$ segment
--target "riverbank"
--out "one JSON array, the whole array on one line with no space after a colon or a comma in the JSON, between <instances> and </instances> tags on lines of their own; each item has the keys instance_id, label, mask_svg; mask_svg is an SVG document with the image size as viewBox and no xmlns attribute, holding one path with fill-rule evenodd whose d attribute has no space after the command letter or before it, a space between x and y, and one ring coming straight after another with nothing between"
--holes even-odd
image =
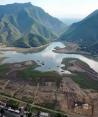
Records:
<instances>
[{"instance_id":1,"label":"riverbank","mask_svg":"<svg viewBox=\"0 0 98 117\"><path fill-rule=\"evenodd\" d=\"M1 46L0 44L0 51L14 51L22 53L33 52L39 52L46 48L49 44L45 44L47 45L43 45L39 47L35 47L27 48L23 48L11 47Z\"/></svg>"},{"instance_id":2,"label":"riverbank","mask_svg":"<svg viewBox=\"0 0 98 117\"><path fill-rule=\"evenodd\" d=\"M68 76L71 78L72 78L72 80L78 84L79 84L80 87L84 89L93 89L97 91L98 91L98 73L97 73L88 66L90 65L88 65L82 61L74 58L67 58L69 59L65 58L67 59L63 59L62 64L66 65L62 68L65 70L67 70L71 72L72 74Z\"/></svg>"},{"instance_id":3,"label":"riverbank","mask_svg":"<svg viewBox=\"0 0 98 117\"><path fill-rule=\"evenodd\" d=\"M78 83L75 83L68 75L62 76L61 76L56 72L50 71L52 72L45 72L35 71L33 68L37 67L35 66L35 62L31 61L27 61L20 63L16 63L4 65L1 66L0 72L2 72L2 74L0 77L0 94L2 94L4 96L9 97L18 101L18 100L22 100L24 102L28 103L32 105L35 105L40 108L45 108L45 110L49 109L50 110L54 110L54 112L62 112L69 115L73 113L73 117L76 115L79 117L87 115L86 117L89 117L91 114L91 110L92 106L90 104L90 100L88 95L78 86ZM76 107L73 106L73 104L76 99L77 99L77 101L76 103L80 102L89 105L89 106L85 113L85 109L82 104L81 110L78 109L76 113L75 111ZM81 114L78 115L79 111ZM82 113L80 112L83 111ZM66 95L66 99L65 97ZM85 98L85 102L84 100Z\"/></svg>"},{"instance_id":4,"label":"riverbank","mask_svg":"<svg viewBox=\"0 0 98 117\"><path fill-rule=\"evenodd\" d=\"M96 61L98 61L98 53L97 55L93 55L89 52L85 51L81 51L80 47L76 44L67 42L63 43L65 44L65 47L63 48L55 48L53 51L53 52L61 54L77 54L82 55L86 57L87 57Z\"/></svg>"},{"instance_id":5,"label":"riverbank","mask_svg":"<svg viewBox=\"0 0 98 117\"><path fill-rule=\"evenodd\" d=\"M76 44L67 42L63 44L65 44L65 47L63 48L55 48L55 50L52 50L57 53L71 54L79 54L86 55L90 55L90 53L86 52L80 50L80 47Z\"/></svg>"},{"instance_id":6,"label":"riverbank","mask_svg":"<svg viewBox=\"0 0 98 117\"><path fill-rule=\"evenodd\" d=\"M7 96L17 99L22 100L25 102L32 104L39 105L46 108L52 109L57 111L61 111L65 113L73 113L79 117L82 115L84 116L87 115L86 117L90 117L92 113L92 104L93 98L91 98L91 96L87 96L92 93L92 97L95 99L95 93L98 94L97 90L98 88L98 84L96 80L95 82L95 79L97 75L94 70L95 70L98 69L96 64L98 64L98 63L81 55L73 54L74 55L68 54L58 54L52 51L56 48L65 48L64 44L59 42L54 42L56 43L51 43L47 48L40 52L36 53L29 53L27 54L10 51L11 52L4 52L4 54L7 59L5 59L5 64L1 65L0 72L0 93ZM65 71L67 70L72 72L72 75L66 74L61 75L56 72L61 71ZM81 108L80 105L75 107L75 103L76 105L81 102ZM84 104L88 105L88 109L86 110L84 106L86 105ZM64 58L65 58L65 60L63 64L62 61ZM85 91L87 90L91 91L88 93ZM92 69L89 68L90 64ZM81 58L81 62L76 60L80 60ZM86 73L85 77L82 75L85 74ZM71 59L69 62L69 58ZM96 96L96 100L98 96ZM40 65L39 67L37 66ZM75 117L77 116L72 116ZM95 68L96 65L96 69Z\"/></svg>"}]
</instances>

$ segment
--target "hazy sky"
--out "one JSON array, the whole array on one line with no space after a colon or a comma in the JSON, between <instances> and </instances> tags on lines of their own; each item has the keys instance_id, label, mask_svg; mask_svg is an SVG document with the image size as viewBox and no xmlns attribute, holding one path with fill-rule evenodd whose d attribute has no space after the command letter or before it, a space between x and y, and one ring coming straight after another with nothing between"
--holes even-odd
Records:
<instances>
[{"instance_id":1,"label":"hazy sky","mask_svg":"<svg viewBox=\"0 0 98 117\"><path fill-rule=\"evenodd\" d=\"M70 18L82 18L84 17L93 11L97 9L98 9L98 0L0 0L0 4L7 4L17 2L22 2L20 3L24 2L22 3L27 2L32 2L33 5L34 3L34 5L42 7L45 11L54 16L61 18L65 17L65 18L69 17L68 18L72 17Z\"/></svg>"}]
</instances>

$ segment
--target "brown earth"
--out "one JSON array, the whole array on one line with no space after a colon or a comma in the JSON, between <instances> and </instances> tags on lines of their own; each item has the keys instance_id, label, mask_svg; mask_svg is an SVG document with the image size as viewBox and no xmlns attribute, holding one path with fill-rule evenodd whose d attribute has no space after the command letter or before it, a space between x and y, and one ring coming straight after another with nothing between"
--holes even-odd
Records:
<instances>
[{"instance_id":1,"label":"brown earth","mask_svg":"<svg viewBox=\"0 0 98 117\"><path fill-rule=\"evenodd\" d=\"M98 91L91 90L85 89L80 88L78 84L77 84L68 76L60 76L58 73L59 78L61 79L59 83L59 86L57 86L57 80L55 80L54 76L50 75L51 76L40 77L42 78L38 80L36 84L34 84L30 78L26 79L20 77L19 78L17 74L24 69L26 69L30 66L35 64L35 62L31 61L27 61L29 62L17 63L13 64L9 64L9 69L4 76L5 77L0 77L0 94L8 96L22 100L30 103L40 105L49 108L61 111L70 115L69 117L98 117ZM75 64L74 66L75 68L75 65L82 69L85 69L79 64ZM91 73L91 68L90 71Z\"/></svg>"},{"instance_id":2,"label":"brown earth","mask_svg":"<svg viewBox=\"0 0 98 117\"><path fill-rule=\"evenodd\" d=\"M59 53L72 54L77 54L90 55L90 53L83 51L81 51L79 46L77 44L71 43L66 43L65 47L63 48L55 48L55 50L53 50L54 52Z\"/></svg>"},{"instance_id":3,"label":"brown earth","mask_svg":"<svg viewBox=\"0 0 98 117\"><path fill-rule=\"evenodd\" d=\"M38 52L42 50L48 46L48 44L44 45L43 45L39 47L37 47L25 48L11 47L7 47L4 45L0 45L0 51L16 51L21 53L32 52Z\"/></svg>"}]
</instances>

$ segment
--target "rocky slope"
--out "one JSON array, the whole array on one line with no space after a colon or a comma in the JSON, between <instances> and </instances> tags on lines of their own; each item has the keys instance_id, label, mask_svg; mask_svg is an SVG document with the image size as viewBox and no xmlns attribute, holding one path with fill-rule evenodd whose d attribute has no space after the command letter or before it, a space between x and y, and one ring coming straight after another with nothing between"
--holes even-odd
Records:
<instances>
[{"instance_id":1,"label":"rocky slope","mask_svg":"<svg viewBox=\"0 0 98 117\"><path fill-rule=\"evenodd\" d=\"M21 42L21 38L25 38L23 43L27 44L26 46L28 46L28 44L26 42L26 40L33 40L33 44L29 44L29 46L36 46L43 45L43 44L47 43L52 40L52 41L56 39L58 35L65 27L65 26L62 22L55 18L51 16L42 9L36 6L34 6L30 3L13 3L15 4L4 5L0 5L0 42L13 47L14 43L18 43L15 45L19 46L22 44L16 42ZM29 33L30 34L32 34L32 38L28 38ZM36 37L36 41L35 39L35 35L37 35ZM22 45L22 47L26 47L24 46ZM44 41L45 43L43 43ZM26 37L25 36L26 34Z\"/></svg>"},{"instance_id":2,"label":"rocky slope","mask_svg":"<svg viewBox=\"0 0 98 117\"><path fill-rule=\"evenodd\" d=\"M95 11L81 21L73 24L69 27L67 31L61 35L60 40L72 42L79 44L81 46L82 50L88 51L95 54L98 53L98 48L97 50L98 44L98 19L97 21L98 17L98 10Z\"/></svg>"}]
</instances>

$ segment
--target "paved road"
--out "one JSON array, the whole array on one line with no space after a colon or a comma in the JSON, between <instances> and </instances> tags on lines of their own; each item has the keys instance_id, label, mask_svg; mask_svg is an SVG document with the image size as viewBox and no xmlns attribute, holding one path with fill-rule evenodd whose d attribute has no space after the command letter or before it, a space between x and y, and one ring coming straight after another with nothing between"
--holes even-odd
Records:
<instances>
[{"instance_id":1,"label":"paved road","mask_svg":"<svg viewBox=\"0 0 98 117\"><path fill-rule=\"evenodd\" d=\"M65 113L61 112L47 108L33 104L30 104L32 107L43 110L44 111L46 111L52 113L58 113L64 115L64 114ZM17 101L21 103L27 104L28 103L18 99L16 99L12 97L10 97L0 94L1 96L7 98L7 99L11 99ZM15 114L15 116L14 115L10 116L10 117L18 117L20 116ZM66 113L65 115L70 115ZM9 116L7 116L5 117L9 117ZM11 115L11 113L9 114Z\"/></svg>"},{"instance_id":2,"label":"paved road","mask_svg":"<svg viewBox=\"0 0 98 117\"><path fill-rule=\"evenodd\" d=\"M15 113L7 111L5 111L5 117L19 117L19 115Z\"/></svg>"},{"instance_id":3,"label":"paved road","mask_svg":"<svg viewBox=\"0 0 98 117\"><path fill-rule=\"evenodd\" d=\"M17 113L6 110L4 110L4 117L20 117L18 113L17 115ZM1 109L1 108L0 107L0 109ZM1 117L1 114L0 116Z\"/></svg>"}]
</instances>

